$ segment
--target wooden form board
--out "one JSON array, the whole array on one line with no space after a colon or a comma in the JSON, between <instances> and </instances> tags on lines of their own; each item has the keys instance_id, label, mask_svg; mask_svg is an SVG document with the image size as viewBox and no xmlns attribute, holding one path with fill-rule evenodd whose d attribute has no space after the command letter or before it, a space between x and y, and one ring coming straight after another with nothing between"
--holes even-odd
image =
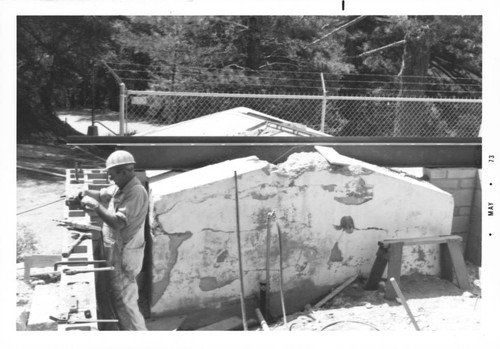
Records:
<instances>
[{"instance_id":1,"label":"wooden form board","mask_svg":"<svg viewBox=\"0 0 500 349\"><path fill-rule=\"evenodd\" d=\"M240 317L235 316L229 318L210 325L197 329L197 331L223 331L235 329L241 327L243 323Z\"/></svg>"}]
</instances>

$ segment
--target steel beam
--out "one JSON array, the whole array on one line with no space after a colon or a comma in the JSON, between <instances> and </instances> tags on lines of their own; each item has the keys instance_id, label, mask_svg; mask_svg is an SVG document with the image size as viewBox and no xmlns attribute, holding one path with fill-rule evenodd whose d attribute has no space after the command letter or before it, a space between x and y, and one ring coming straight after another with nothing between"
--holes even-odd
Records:
<instances>
[{"instance_id":1,"label":"steel beam","mask_svg":"<svg viewBox=\"0 0 500 349\"><path fill-rule=\"evenodd\" d=\"M366 137L253 137L244 136L206 137L201 136L165 137L133 136L69 136L67 143L71 145L83 145L106 146L128 150L135 156L138 169L192 169L231 159L254 155L263 160L275 163L284 161L291 153L305 151L314 151L314 145L330 146L343 155L381 166L392 167L470 167L481 168L482 148L482 138L420 138Z\"/></svg>"}]
</instances>

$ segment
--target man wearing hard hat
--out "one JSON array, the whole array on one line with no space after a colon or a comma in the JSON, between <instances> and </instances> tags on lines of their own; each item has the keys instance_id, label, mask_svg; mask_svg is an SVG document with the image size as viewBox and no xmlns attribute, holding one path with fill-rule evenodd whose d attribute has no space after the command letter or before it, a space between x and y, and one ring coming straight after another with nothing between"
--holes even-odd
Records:
<instances>
[{"instance_id":1,"label":"man wearing hard hat","mask_svg":"<svg viewBox=\"0 0 500 349\"><path fill-rule=\"evenodd\" d=\"M138 306L138 288L135 277L141 272L145 244L143 228L148 209L148 196L145 189L135 175L134 170L135 158L128 152L119 150L112 153L106 160L106 168L109 178L114 184L99 191L91 190L86 190L81 193L81 204L88 210L94 211L103 221L103 236L105 256L108 263L116 268L110 272L111 290L115 309L119 319L119 326L121 330L146 330L145 322ZM103 206L109 202L108 207Z\"/></svg>"}]
</instances>

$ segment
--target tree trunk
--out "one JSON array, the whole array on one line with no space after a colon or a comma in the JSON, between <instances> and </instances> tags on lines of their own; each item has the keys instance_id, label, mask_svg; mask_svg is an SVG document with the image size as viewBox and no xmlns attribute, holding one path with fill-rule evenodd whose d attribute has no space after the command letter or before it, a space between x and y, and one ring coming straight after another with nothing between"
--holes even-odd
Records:
<instances>
[{"instance_id":1,"label":"tree trunk","mask_svg":"<svg viewBox=\"0 0 500 349\"><path fill-rule=\"evenodd\" d=\"M399 74L399 97L425 97L427 70L428 72L430 57L430 51L432 43L432 36L429 28L427 26L412 30L405 35L405 46L404 50L401 70ZM394 131L394 136L398 136L415 137L422 136L422 129L428 122L428 118L430 117L428 108L422 108L423 103L407 102L398 102L396 109L396 113Z\"/></svg>"},{"instance_id":2,"label":"tree trunk","mask_svg":"<svg viewBox=\"0 0 500 349\"><path fill-rule=\"evenodd\" d=\"M63 138L69 135L81 135L80 133L67 124L60 120L55 113L50 114L46 112L44 107L40 104L33 104L29 102L29 97L26 98L21 95L17 95L17 142L20 143L27 141L48 139L55 140L59 138Z\"/></svg>"},{"instance_id":3,"label":"tree trunk","mask_svg":"<svg viewBox=\"0 0 500 349\"><path fill-rule=\"evenodd\" d=\"M259 17L252 16L248 18L248 24L247 47L247 58L246 63L247 67L253 70L258 70L260 65L261 47L260 19Z\"/></svg>"},{"instance_id":4,"label":"tree trunk","mask_svg":"<svg viewBox=\"0 0 500 349\"><path fill-rule=\"evenodd\" d=\"M70 126L59 119L54 111L53 104L54 79L55 71L51 69L46 83L41 85L38 89L34 88L29 90L18 89L17 100L17 142L23 142L35 138L36 140L45 139L50 139L54 140L69 135L79 135L80 133L75 130ZM34 98L37 93L39 98Z\"/></svg>"}]
</instances>

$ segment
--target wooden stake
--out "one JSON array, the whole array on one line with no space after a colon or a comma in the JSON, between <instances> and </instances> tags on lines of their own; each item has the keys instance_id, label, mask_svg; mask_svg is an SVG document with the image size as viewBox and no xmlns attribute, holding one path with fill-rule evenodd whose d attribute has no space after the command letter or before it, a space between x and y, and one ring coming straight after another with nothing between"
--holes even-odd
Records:
<instances>
[{"instance_id":1,"label":"wooden stake","mask_svg":"<svg viewBox=\"0 0 500 349\"><path fill-rule=\"evenodd\" d=\"M413 316L409 307L400 288L394 277L391 277L390 280L391 283L406 311L412 322L414 326L417 331L421 331L416 321Z\"/></svg>"},{"instance_id":2,"label":"wooden stake","mask_svg":"<svg viewBox=\"0 0 500 349\"><path fill-rule=\"evenodd\" d=\"M331 299L341 292L343 290L357 279L358 275L358 273L356 273L356 274L349 278L320 301L312 308L314 309L318 309Z\"/></svg>"}]
</instances>

